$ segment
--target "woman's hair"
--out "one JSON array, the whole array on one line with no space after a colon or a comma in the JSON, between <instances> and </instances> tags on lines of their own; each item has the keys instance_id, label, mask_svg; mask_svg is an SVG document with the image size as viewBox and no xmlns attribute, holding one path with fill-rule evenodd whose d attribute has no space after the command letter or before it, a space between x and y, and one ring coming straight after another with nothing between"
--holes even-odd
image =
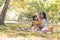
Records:
<instances>
[{"instance_id":1,"label":"woman's hair","mask_svg":"<svg viewBox=\"0 0 60 40\"><path fill-rule=\"evenodd\" d=\"M45 16L43 18L47 19L46 18L46 13L45 12L41 12L39 15L43 14Z\"/></svg>"},{"instance_id":2,"label":"woman's hair","mask_svg":"<svg viewBox=\"0 0 60 40\"><path fill-rule=\"evenodd\" d=\"M38 16L36 15L34 15L33 18L34 21L35 19L34 18ZM38 20L38 19L37 18L37 20Z\"/></svg>"}]
</instances>

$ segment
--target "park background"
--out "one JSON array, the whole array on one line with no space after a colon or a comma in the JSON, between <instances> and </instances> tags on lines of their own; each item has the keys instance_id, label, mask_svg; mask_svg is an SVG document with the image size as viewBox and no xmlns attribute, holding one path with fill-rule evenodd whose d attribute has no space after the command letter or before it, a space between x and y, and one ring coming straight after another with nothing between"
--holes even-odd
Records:
<instances>
[{"instance_id":1,"label":"park background","mask_svg":"<svg viewBox=\"0 0 60 40\"><path fill-rule=\"evenodd\" d=\"M58 39L59 40L60 38L60 33L59 35L60 31L60 0L0 0L0 25L1 23L0 28L0 34L1 34L9 36L20 36L18 35L22 36L26 36L24 37L31 36L39 36L40 38L40 36L44 37L48 38L47 37L51 39L54 39L56 38L56 40ZM37 15L38 17L39 12L45 11L44 12L46 13L47 17L47 22L46 26L53 26L54 27L52 35L51 33L43 34L41 36L41 33L29 32L21 31L19 27L21 27L19 26L27 28L31 25L32 17L33 15ZM53 37L51 38L50 37L53 35ZM13 31L12 32L12 30L13 30Z\"/></svg>"}]
</instances>

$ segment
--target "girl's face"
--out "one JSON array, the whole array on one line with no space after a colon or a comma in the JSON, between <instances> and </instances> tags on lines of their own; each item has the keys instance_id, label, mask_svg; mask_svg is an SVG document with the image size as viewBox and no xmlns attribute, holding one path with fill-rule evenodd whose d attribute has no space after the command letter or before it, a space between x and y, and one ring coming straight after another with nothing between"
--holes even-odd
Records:
<instances>
[{"instance_id":1,"label":"girl's face","mask_svg":"<svg viewBox=\"0 0 60 40\"><path fill-rule=\"evenodd\" d=\"M41 18L45 17L44 16L41 12L40 17Z\"/></svg>"},{"instance_id":2,"label":"girl's face","mask_svg":"<svg viewBox=\"0 0 60 40\"><path fill-rule=\"evenodd\" d=\"M34 19L34 20L38 20L36 16Z\"/></svg>"}]
</instances>

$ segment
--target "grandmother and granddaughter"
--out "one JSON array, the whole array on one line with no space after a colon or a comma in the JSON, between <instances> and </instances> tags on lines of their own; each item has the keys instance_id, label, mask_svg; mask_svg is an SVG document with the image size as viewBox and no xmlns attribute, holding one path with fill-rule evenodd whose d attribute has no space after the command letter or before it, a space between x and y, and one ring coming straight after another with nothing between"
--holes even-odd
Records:
<instances>
[{"instance_id":1,"label":"grandmother and granddaughter","mask_svg":"<svg viewBox=\"0 0 60 40\"><path fill-rule=\"evenodd\" d=\"M41 12L41 14L40 12L38 18L37 15L34 15L33 18L31 27L26 30L33 31L39 31L45 28L46 22L46 16L45 12Z\"/></svg>"}]
</instances>

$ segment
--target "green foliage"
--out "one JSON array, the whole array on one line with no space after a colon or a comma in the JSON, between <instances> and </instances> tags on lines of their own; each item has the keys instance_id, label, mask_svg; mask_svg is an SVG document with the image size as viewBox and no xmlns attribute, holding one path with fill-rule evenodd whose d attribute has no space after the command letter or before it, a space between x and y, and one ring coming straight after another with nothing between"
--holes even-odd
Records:
<instances>
[{"instance_id":1,"label":"green foliage","mask_svg":"<svg viewBox=\"0 0 60 40\"><path fill-rule=\"evenodd\" d=\"M44 7L44 3L40 1L39 2L35 1L33 1L27 4L31 6L29 7L31 11L36 12L43 11Z\"/></svg>"},{"instance_id":2,"label":"green foliage","mask_svg":"<svg viewBox=\"0 0 60 40\"><path fill-rule=\"evenodd\" d=\"M25 16L29 18L32 18L33 14L34 13L27 13Z\"/></svg>"},{"instance_id":3,"label":"green foliage","mask_svg":"<svg viewBox=\"0 0 60 40\"><path fill-rule=\"evenodd\" d=\"M0 0L0 8L2 6L5 1L6 0Z\"/></svg>"},{"instance_id":4,"label":"green foliage","mask_svg":"<svg viewBox=\"0 0 60 40\"><path fill-rule=\"evenodd\" d=\"M24 14L24 17L32 18L33 15L31 15L37 12L38 13L41 11L45 11L47 15L47 17L50 21L51 20L51 23L52 21L54 22L52 23L56 22L56 19L58 19L58 15L57 15L60 10L60 1L58 0L49 0L51 1L47 0L45 1L41 0L35 1L37 0L11 0L9 7L9 11L13 12L11 11L14 10L15 10L16 14L19 16L22 14ZM5 0L0 0L0 6L2 6L2 4L3 4ZM60 20L57 20L58 23L59 21ZM53 19L55 20L52 20L52 18L54 18ZM13 18L14 20L16 19L14 18ZM56 18L54 17L57 16ZM7 17L6 18L7 20Z\"/></svg>"}]
</instances>

